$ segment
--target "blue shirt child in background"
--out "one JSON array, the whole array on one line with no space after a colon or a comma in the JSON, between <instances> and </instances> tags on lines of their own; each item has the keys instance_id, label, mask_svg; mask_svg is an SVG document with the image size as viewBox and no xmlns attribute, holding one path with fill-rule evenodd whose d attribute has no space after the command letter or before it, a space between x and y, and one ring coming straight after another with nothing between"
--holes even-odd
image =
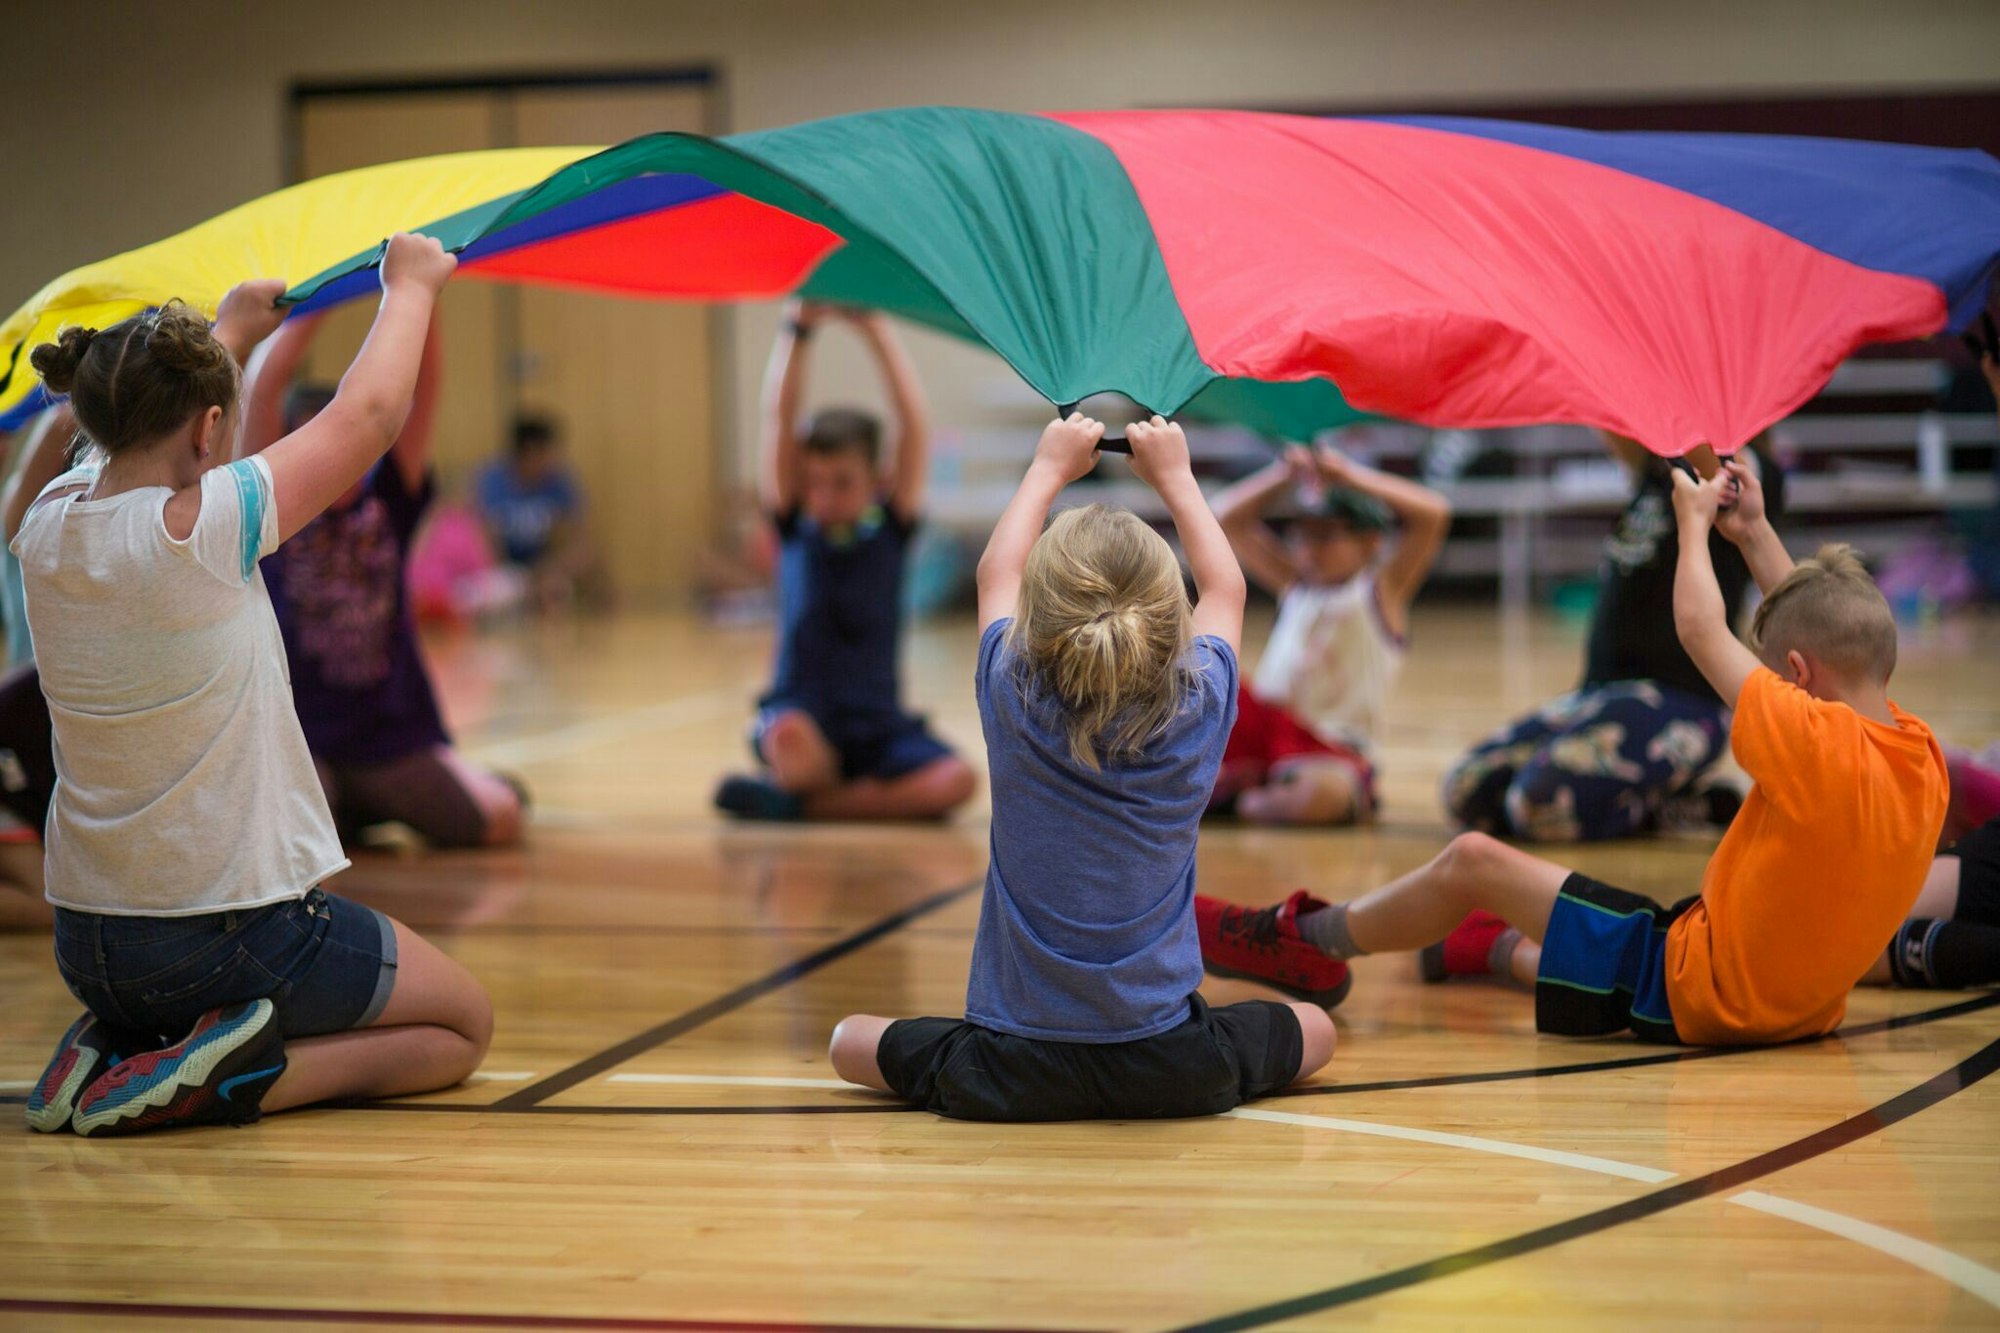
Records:
<instances>
[{"instance_id":1,"label":"blue shirt child in background","mask_svg":"<svg viewBox=\"0 0 2000 1333\"><path fill-rule=\"evenodd\" d=\"M1046 428L1027 476L996 527L978 571L981 641L977 685L993 785L992 850L963 1019L850 1017L835 1030L829 1055L839 1075L955 1118L1010 1121L1176 1117L1219 1113L1320 1069L1332 1055L1333 1026L1320 1007L1253 1001L1211 1010L1196 992L1203 975L1193 907L1197 834L1234 716L1245 582L1230 546L1193 477L1181 429L1157 418L1129 429L1134 471L1164 499L1190 561L1200 601L1190 609L1178 563L1166 541L1131 513L1098 505L1066 511L1041 528L1061 489L1093 468L1103 425L1077 414Z\"/></svg>"},{"instance_id":2,"label":"blue shirt child in background","mask_svg":"<svg viewBox=\"0 0 2000 1333\"><path fill-rule=\"evenodd\" d=\"M609 572L589 536L584 493L565 457L557 424L547 417L524 415L515 417L508 454L489 463L477 477L472 499L486 533L504 563L525 575L536 605L547 613L575 603L599 610L611 605L613 593Z\"/></svg>"},{"instance_id":3,"label":"blue shirt child in background","mask_svg":"<svg viewBox=\"0 0 2000 1333\"><path fill-rule=\"evenodd\" d=\"M885 316L845 313L877 362L892 399L897 430L888 468L881 465L881 424L865 413L839 408L822 411L801 429L800 415L811 336L835 311L793 302L767 371L762 494L781 542L777 571L779 622L773 683L759 701L750 741L763 770L756 776L730 776L717 788L715 804L735 817L755 819L910 819L943 817L970 797L976 782L973 770L901 707L898 665L904 568L927 481L929 450L927 411L913 368Z\"/></svg>"}]
</instances>

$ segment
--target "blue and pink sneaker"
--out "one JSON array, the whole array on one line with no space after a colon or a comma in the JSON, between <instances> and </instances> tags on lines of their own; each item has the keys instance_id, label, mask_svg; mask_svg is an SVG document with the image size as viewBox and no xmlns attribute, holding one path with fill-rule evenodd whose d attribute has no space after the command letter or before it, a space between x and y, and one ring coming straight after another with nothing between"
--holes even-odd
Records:
<instances>
[{"instance_id":1,"label":"blue and pink sneaker","mask_svg":"<svg viewBox=\"0 0 2000 1333\"><path fill-rule=\"evenodd\" d=\"M25 1110L29 1127L46 1134L67 1129L79 1097L92 1079L116 1063L118 1057L109 1045L106 1029L94 1016L86 1012L63 1034L54 1055L28 1097Z\"/></svg>"},{"instance_id":2,"label":"blue and pink sneaker","mask_svg":"<svg viewBox=\"0 0 2000 1333\"><path fill-rule=\"evenodd\" d=\"M77 1103L71 1123L78 1135L113 1136L169 1127L219 1123L241 1125L258 1119L263 1095L286 1068L282 1038L270 1000L257 999L204 1013L187 1037L171 1047L130 1056L90 1083Z\"/></svg>"}]
</instances>

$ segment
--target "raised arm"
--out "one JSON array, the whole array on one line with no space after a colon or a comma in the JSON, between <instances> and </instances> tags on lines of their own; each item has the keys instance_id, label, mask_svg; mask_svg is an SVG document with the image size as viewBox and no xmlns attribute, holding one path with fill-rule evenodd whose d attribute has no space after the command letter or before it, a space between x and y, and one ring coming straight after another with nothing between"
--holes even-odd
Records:
<instances>
[{"instance_id":1,"label":"raised arm","mask_svg":"<svg viewBox=\"0 0 2000 1333\"><path fill-rule=\"evenodd\" d=\"M1193 613L1194 632L1221 638L1236 652L1240 647L1246 591L1245 577L1227 537L1193 475L1187 442L1180 427L1156 415L1150 421L1133 423L1127 431L1134 471L1160 495L1173 519L1199 595Z\"/></svg>"},{"instance_id":2,"label":"raised arm","mask_svg":"<svg viewBox=\"0 0 2000 1333\"><path fill-rule=\"evenodd\" d=\"M285 399L324 321L321 315L305 315L287 320L272 338L265 342L251 358L245 375L243 428L240 439L239 457L260 452L285 434Z\"/></svg>"},{"instance_id":3,"label":"raised arm","mask_svg":"<svg viewBox=\"0 0 2000 1333\"><path fill-rule=\"evenodd\" d=\"M996 524L975 574L981 634L993 623L1014 615L1021 578L1030 551L1042 532L1050 507L1065 486L1089 472L1097 464L1097 444L1105 432L1102 423L1073 412L1068 418L1051 422L1044 430L1026 475Z\"/></svg>"},{"instance_id":4,"label":"raised arm","mask_svg":"<svg viewBox=\"0 0 2000 1333\"><path fill-rule=\"evenodd\" d=\"M67 469L70 449L76 433L76 422L67 404L46 410L36 418L18 452L11 472L0 495L0 528L4 528L4 542L11 545L28 510L44 489Z\"/></svg>"},{"instance_id":5,"label":"raised arm","mask_svg":"<svg viewBox=\"0 0 2000 1333\"><path fill-rule=\"evenodd\" d=\"M1215 496L1212 511L1248 577L1274 596L1282 596L1296 581L1295 566L1265 520L1265 512L1276 497L1301 480L1301 471L1312 466L1309 453L1294 447L1278 460L1229 485Z\"/></svg>"},{"instance_id":6,"label":"raised arm","mask_svg":"<svg viewBox=\"0 0 2000 1333\"><path fill-rule=\"evenodd\" d=\"M244 282L229 290L221 300L212 329L213 335L230 353L239 366L246 365L254 349L277 330L286 317L286 310L276 304L287 288L283 279L258 279Z\"/></svg>"},{"instance_id":7,"label":"raised arm","mask_svg":"<svg viewBox=\"0 0 2000 1333\"><path fill-rule=\"evenodd\" d=\"M1715 527L1740 550L1760 589L1767 594L1790 574L1795 564L1768 519L1757 456L1746 449L1722 463L1723 473L1733 485L1734 499L1728 508L1717 511Z\"/></svg>"},{"instance_id":8,"label":"raised arm","mask_svg":"<svg viewBox=\"0 0 2000 1333\"><path fill-rule=\"evenodd\" d=\"M800 408L805 395L809 341L821 318L819 308L793 300L785 305L784 320L772 348L764 379L762 407L760 487L765 508L773 514L785 514L797 504L799 498L802 443L798 435Z\"/></svg>"},{"instance_id":9,"label":"raised arm","mask_svg":"<svg viewBox=\"0 0 2000 1333\"><path fill-rule=\"evenodd\" d=\"M1444 496L1421 484L1354 461L1333 448L1321 447L1316 453L1322 472L1330 483L1346 487L1379 500L1397 516L1402 529L1394 551L1376 578L1385 617L1394 631L1403 631L1407 608L1430 573L1450 529L1452 508Z\"/></svg>"},{"instance_id":10,"label":"raised arm","mask_svg":"<svg viewBox=\"0 0 2000 1333\"><path fill-rule=\"evenodd\" d=\"M874 356L888 390L894 422L893 452L885 482L891 504L899 518L914 518L922 509L929 471L931 434L928 405L914 366L903 343L888 318L879 312L856 313L851 320Z\"/></svg>"},{"instance_id":11,"label":"raised arm","mask_svg":"<svg viewBox=\"0 0 2000 1333\"><path fill-rule=\"evenodd\" d=\"M410 410L402 429L390 451L390 460L397 469L406 491L415 494L421 490L431 457L441 388L442 366L442 347L440 321L434 308L421 356Z\"/></svg>"},{"instance_id":12,"label":"raised arm","mask_svg":"<svg viewBox=\"0 0 2000 1333\"><path fill-rule=\"evenodd\" d=\"M373 327L329 405L312 421L273 444L263 453L273 475L275 507L281 541L288 539L362 477L399 437L409 414L425 340L438 294L457 262L433 238L400 233L391 239L381 270L383 296Z\"/></svg>"},{"instance_id":13,"label":"raised arm","mask_svg":"<svg viewBox=\"0 0 2000 1333\"><path fill-rule=\"evenodd\" d=\"M1673 598L1675 624L1680 641L1697 667L1725 702L1735 702L1745 681L1759 664L1755 656L1736 636L1728 620L1726 604L1713 568L1708 539L1719 509L1733 483L1727 470L1699 483L1678 468L1672 474L1679 549Z\"/></svg>"}]
</instances>

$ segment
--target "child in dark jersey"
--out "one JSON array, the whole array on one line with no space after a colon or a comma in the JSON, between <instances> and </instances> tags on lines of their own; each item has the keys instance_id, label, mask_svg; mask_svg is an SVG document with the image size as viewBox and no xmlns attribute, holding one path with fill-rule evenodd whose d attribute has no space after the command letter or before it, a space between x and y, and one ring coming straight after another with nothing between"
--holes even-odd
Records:
<instances>
[{"instance_id":1,"label":"child in dark jersey","mask_svg":"<svg viewBox=\"0 0 2000 1333\"><path fill-rule=\"evenodd\" d=\"M1451 769L1444 781L1444 805L1453 819L1471 829L1531 842L1587 841L1638 836L1667 826L1727 825L1741 799L1732 788L1700 782L1728 749L1729 706L1702 674L1674 634L1671 607L1678 548L1669 465L1632 440L1606 434L1606 448L1633 476L1633 494L1606 543L1580 687L1480 742ZM1734 623L1744 606L1752 575L1741 554L1718 534L1709 544L1728 619ZM1754 442L1736 457L1759 476L1774 519L1783 511L1783 475Z\"/></svg>"},{"instance_id":2,"label":"child in dark jersey","mask_svg":"<svg viewBox=\"0 0 2000 1333\"><path fill-rule=\"evenodd\" d=\"M976 783L972 769L901 707L898 669L903 576L927 481L929 441L925 406L909 360L884 316L848 315L880 366L894 403L897 436L887 469L880 464L880 424L866 414L844 409L823 410L801 429L799 418L811 337L830 315L824 308L794 304L775 347L767 384L763 494L781 541L778 565L779 631L773 682L760 701L751 739L762 773L725 779L714 797L718 807L736 817L758 819L909 819L942 817L969 798Z\"/></svg>"}]
</instances>

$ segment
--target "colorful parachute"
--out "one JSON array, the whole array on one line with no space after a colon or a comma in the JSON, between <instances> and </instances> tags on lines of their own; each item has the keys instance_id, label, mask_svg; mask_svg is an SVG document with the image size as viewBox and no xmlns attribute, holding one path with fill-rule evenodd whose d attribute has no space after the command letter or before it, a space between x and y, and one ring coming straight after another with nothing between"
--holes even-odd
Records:
<instances>
[{"instance_id":1,"label":"colorful parachute","mask_svg":"<svg viewBox=\"0 0 2000 1333\"><path fill-rule=\"evenodd\" d=\"M930 107L856 115L719 139L659 133L605 149L513 150L417 160L311 181L53 283L0 327L0 413L21 406L34 386L22 349L68 322L104 323L174 295L209 308L235 279L283 275L301 309L318 308L368 291L380 239L392 229L423 229L459 251L468 275L682 300L766 299L786 292L883 309L986 344L1055 403L1116 389L1154 410L1207 412L1295 438L1361 411L1451 427L1574 422L1620 430L1671 456L1707 442L1726 452L1810 398L1856 346L1962 328L1987 303L2000 254L2000 163L1980 152L1800 138L1580 131L1465 119L1324 119L1236 112L1113 112L1041 116Z\"/></svg>"}]
</instances>

